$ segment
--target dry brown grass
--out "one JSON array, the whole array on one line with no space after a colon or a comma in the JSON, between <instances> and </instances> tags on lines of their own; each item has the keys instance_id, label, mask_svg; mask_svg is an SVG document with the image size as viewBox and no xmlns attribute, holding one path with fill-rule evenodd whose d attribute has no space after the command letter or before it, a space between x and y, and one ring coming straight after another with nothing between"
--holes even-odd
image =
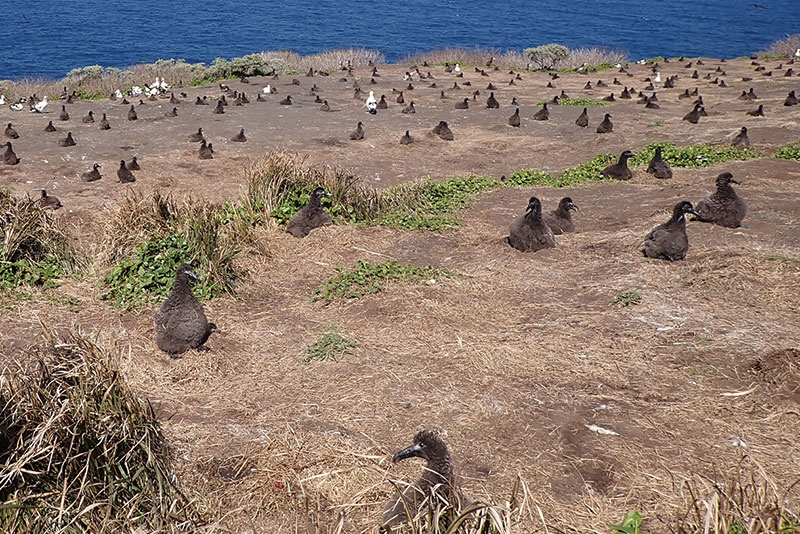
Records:
<instances>
[{"instance_id":1,"label":"dry brown grass","mask_svg":"<svg viewBox=\"0 0 800 534\"><path fill-rule=\"evenodd\" d=\"M472 49L457 47L446 48L414 53L406 56L398 62L402 64L415 64L420 65L425 62L434 65L449 63L451 64L458 63L462 65L484 67L489 60L494 57L493 65L523 69L530 61L518 51L504 51L497 49L476 47Z\"/></svg>"},{"instance_id":2,"label":"dry brown grass","mask_svg":"<svg viewBox=\"0 0 800 534\"><path fill-rule=\"evenodd\" d=\"M628 62L628 58L625 52L595 47L590 48L586 48L570 49L570 54L568 58L559 62L559 68L578 68L585 65L590 67L608 63L613 64Z\"/></svg>"},{"instance_id":3,"label":"dry brown grass","mask_svg":"<svg viewBox=\"0 0 800 534\"><path fill-rule=\"evenodd\" d=\"M4 532L131 532L137 525L161 532L178 532L198 522L198 518L179 488L171 467L165 440L150 404L133 393L121 378L115 357L78 333L60 336L46 329L44 345L36 348L19 363L3 370L0 379L0 474L0 529Z\"/></svg>"},{"instance_id":4,"label":"dry brown grass","mask_svg":"<svg viewBox=\"0 0 800 534\"><path fill-rule=\"evenodd\" d=\"M758 55L763 56L767 55L770 56L780 56L788 58L792 57L797 49L800 48L800 34L794 34L788 36L783 39L778 40L770 44L770 46L759 52Z\"/></svg>"}]
</instances>

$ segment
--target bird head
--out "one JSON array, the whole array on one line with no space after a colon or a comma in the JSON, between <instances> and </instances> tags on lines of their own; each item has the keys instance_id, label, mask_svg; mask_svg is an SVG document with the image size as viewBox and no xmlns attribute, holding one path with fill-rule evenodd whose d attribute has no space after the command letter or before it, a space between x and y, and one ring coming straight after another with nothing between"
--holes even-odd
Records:
<instances>
[{"instance_id":1,"label":"bird head","mask_svg":"<svg viewBox=\"0 0 800 534\"><path fill-rule=\"evenodd\" d=\"M687 214L691 214L699 217L699 214L695 210L693 206L690 202L686 201L682 201L677 204L674 209L674 214L675 218L679 218Z\"/></svg>"},{"instance_id":2,"label":"bird head","mask_svg":"<svg viewBox=\"0 0 800 534\"><path fill-rule=\"evenodd\" d=\"M415 435L412 445L397 452L393 457L393 462L396 463L408 458L418 457L427 460L448 454L447 453L447 447L439 435L433 431L429 430L422 430Z\"/></svg>"},{"instance_id":3,"label":"bird head","mask_svg":"<svg viewBox=\"0 0 800 534\"><path fill-rule=\"evenodd\" d=\"M734 179L732 173L726 172L719 175L716 180L717 187L726 185L730 183L740 184L740 182Z\"/></svg>"},{"instance_id":4,"label":"bird head","mask_svg":"<svg viewBox=\"0 0 800 534\"><path fill-rule=\"evenodd\" d=\"M526 209L526 214L530 213L531 214L535 214L541 212L541 202L537 197L533 196L534 197L530 197L529 202Z\"/></svg>"},{"instance_id":5,"label":"bird head","mask_svg":"<svg viewBox=\"0 0 800 534\"><path fill-rule=\"evenodd\" d=\"M578 211L579 207L575 204L573 202L571 198L569 197L563 197L560 202L560 206L568 211Z\"/></svg>"},{"instance_id":6,"label":"bird head","mask_svg":"<svg viewBox=\"0 0 800 534\"><path fill-rule=\"evenodd\" d=\"M193 272L191 264L183 263L178 268L176 272L176 277L180 278L181 277L185 277L191 279L196 282L199 281L199 277Z\"/></svg>"}]
</instances>

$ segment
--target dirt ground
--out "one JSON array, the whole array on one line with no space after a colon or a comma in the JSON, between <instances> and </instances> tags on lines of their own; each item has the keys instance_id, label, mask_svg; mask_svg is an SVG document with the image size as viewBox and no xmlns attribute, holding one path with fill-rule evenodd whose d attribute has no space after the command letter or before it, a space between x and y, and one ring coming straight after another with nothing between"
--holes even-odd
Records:
<instances>
[{"instance_id":1,"label":"dirt ground","mask_svg":"<svg viewBox=\"0 0 800 534\"><path fill-rule=\"evenodd\" d=\"M306 532L306 505L325 529L344 513L344 532L374 532L392 488L386 478L414 480L421 466L412 460L392 467L390 457L424 427L444 432L466 494L502 504L519 476L551 529L604 532L628 510L641 509L648 532L670 532L687 506L679 481L696 473L711 476L734 469L742 456L780 492L800 475L800 315L800 162L764 158L699 169L676 169L674 178L663 182L637 169L631 182L597 184L566 189L504 188L485 193L463 213L464 227L444 234L337 226L321 229L302 240L267 229L272 257L243 257L249 274L234 298L206 302L207 315L219 326L206 351L171 360L155 348L151 311L125 315L97 299L99 272L20 302L7 299L0 314L0 353L8 361L40 338L40 321L86 332L122 352L126 377L161 413L185 485L205 495L202 506L224 501L233 532ZM369 116L342 73L311 77L229 83L232 89L245 90L252 103L217 115L193 103L197 95L219 96L217 86L190 88L176 118L163 117L172 106L164 100L137 106L138 122L126 121L127 107L107 101L68 104L69 122L58 121L60 102L53 102L43 115L0 109L0 124L13 123L22 137L12 143L22 163L0 167L0 184L20 195L45 186L65 204L59 212L88 251L99 242L101 226L130 188L221 200L239 198L244 184L242 164L278 146L309 155L313 162L352 168L367 183L382 187L426 176L441 178L470 173L496 176L529 167L556 172L607 151L637 150L653 141L726 143L745 125L755 149L768 153L800 139L800 108L781 105L789 90L800 90L800 77L784 77L776 59L761 61L774 76L755 72L750 60L720 61L705 58L696 81L680 61L662 64L661 76L680 75L675 89L657 90L661 109L650 110L630 99L591 109L588 129L575 126L580 107L552 106L549 122L531 120L540 103L565 90L571 97L599 98L622 90L612 80L643 90L650 66L630 65L631 78L614 70L588 74L562 74L550 90L548 74L527 72L512 87L507 69L484 76L466 68L463 80L432 66L433 80L415 80L404 98L416 102L416 115L402 115L391 88L404 89L403 66L381 66L374 86L365 67L357 72L362 88L386 95L390 108ZM676 201L700 199L712 192L716 175L728 170L742 183L736 190L749 203L748 228L730 229L689 222L690 248L686 261L671 263L641 257L642 236L668 217ZM392 285L360 300L311 303L311 292L340 266L362 259L398 261L453 269L466 277L418 285ZM558 248L524 255L501 243L511 220L523 212L530 195L539 196L548 210L567 194L579 205L575 233L557 237ZM305 363L301 351L331 327L359 343L354 354L335 361ZM699 86L709 114L694 126L680 119L692 106L676 95ZM115 183L118 160L137 155L142 168L132 186ZM216 151L213 160L201 162L187 136L202 126ZM109 115L110 132L80 121L89 109ZM426 133L441 120L449 122L456 139L448 143ZM640 305L621 307L610 302L628 289L642 293ZM535 506L516 531L545 531ZM506 127L512 97L519 99L522 128ZM100 162L104 179L87 185L76 176ZM315 83L336 112L323 113L308 92ZM614 133L602 136L594 131L606 111L613 115ZM469 110L454 110L454 103L478 88L481 94ZM727 89L702 78L720 66L726 71ZM485 109L488 82L494 83L501 109ZM347 138L359 120L365 122L366 140L357 142ZM280 92L255 103L256 91L270 82ZM56 142L71 130L78 146L62 149ZM739 102L738 95L753 86L756 102ZM608 82L609 88L583 90L587 80ZM417 139L410 147L398 144L406 129ZM248 143L229 141L243 126ZM766 118L745 115L764 103ZM800 486L786 497L798 509ZM294 98L292 107L277 104L286 94ZM60 132L42 132L49 119Z\"/></svg>"}]
</instances>

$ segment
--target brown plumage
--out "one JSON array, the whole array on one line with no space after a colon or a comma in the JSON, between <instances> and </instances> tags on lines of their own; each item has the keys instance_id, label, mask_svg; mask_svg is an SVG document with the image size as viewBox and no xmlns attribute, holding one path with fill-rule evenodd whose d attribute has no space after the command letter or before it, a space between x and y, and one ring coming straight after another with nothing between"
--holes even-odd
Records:
<instances>
[{"instance_id":1,"label":"brown plumage","mask_svg":"<svg viewBox=\"0 0 800 534\"><path fill-rule=\"evenodd\" d=\"M5 146L5 150L3 156L3 163L6 165L17 165L20 161L16 154L13 150L11 142L6 142Z\"/></svg>"},{"instance_id":2,"label":"brown plumage","mask_svg":"<svg viewBox=\"0 0 800 534\"><path fill-rule=\"evenodd\" d=\"M582 112L576 120L575 123L578 126L584 128L588 126L588 108L584 107Z\"/></svg>"},{"instance_id":3,"label":"brown plumage","mask_svg":"<svg viewBox=\"0 0 800 534\"><path fill-rule=\"evenodd\" d=\"M4 135L9 138L12 139L18 139L19 135L17 131L13 128L12 123L8 123L7 127L5 128Z\"/></svg>"},{"instance_id":4,"label":"brown plumage","mask_svg":"<svg viewBox=\"0 0 800 534\"><path fill-rule=\"evenodd\" d=\"M377 109L388 109L388 104L386 100L385 95L381 95L379 102L377 104Z\"/></svg>"},{"instance_id":5,"label":"brown plumage","mask_svg":"<svg viewBox=\"0 0 800 534\"><path fill-rule=\"evenodd\" d=\"M102 130L107 130L111 129L111 127L108 120L107 121L106 113L103 113L102 117L99 124L99 129Z\"/></svg>"},{"instance_id":6,"label":"brown plumage","mask_svg":"<svg viewBox=\"0 0 800 534\"><path fill-rule=\"evenodd\" d=\"M134 105L131 105L127 113L127 120L132 121L138 120L138 116L135 110L135 109Z\"/></svg>"},{"instance_id":7,"label":"brown plumage","mask_svg":"<svg viewBox=\"0 0 800 534\"><path fill-rule=\"evenodd\" d=\"M132 171L137 171L142 169L138 163L137 156L133 156L131 160L126 165L128 169Z\"/></svg>"},{"instance_id":8,"label":"brown plumage","mask_svg":"<svg viewBox=\"0 0 800 534\"><path fill-rule=\"evenodd\" d=\"M400 143L402 145L408 145L413 143L413 139L410 135L410 133L407 129L405 133L401 138Z\"/></svg>"},{"instance_id":9,"label":"brown plumage","mask_svg":"<svg viewBox=\"0 0 800 534\"><path fill-rule=\"evenodd\" d=\"M125 161L121 159L120 166L117 171L118 181L121 183L130 183L135 182L135 178L132 172L128 169Z\"/></svg>"},{"instance_id":10,"label":"brown plumage","mask_svg":"<svg viewBox=\"0 0 800 534\"><path fill-rule=\"evenodd\" d=\"M734 183L739 184L733 177L731 173L726 172L719 175L716 180L717 191L709 197L698 202L696 206L698 220L711 223L730 228L736 228L740 226L747 213L747 202L739 196L730 184Z\"/></svg>"},{"instance_id":11,"label":"brown plumage","mask_svg":"<svg viewBox=\"0 0 800 534\"><path fill-rule=\"evenodd\" d=\"M80 175L81 180L85 182L91 182L96 181L101 179L101 175L98 169L101 167L101 166L95 162L91 170L85 172Z\"/></svg>"},{"instance_id":12,"label":"brown plumage","mask_svg":"<svg viewBox=\"0 0 800 534\"><path fill-rule=\"evenodd\" d=\"M218 100L216 105L212 113L217 114L224 114L225 112L224 107L224 103L223 105L222 100Z\"/></svg>"},{"instance_id":13,"label":"brown plumage","mask_svg":"<svg viewBox=\"0 0 800 534\"><path fill-rule=\"evenodd\" d=\"M536 120L540 121L549 120L549 112L547 103L544 103L541 109L536 112L533 117L535 121Z\"/></svg>"},{"instance_id":14,"label":"brown plumage","mask_svg":"<svg viewBox=\"0 0 800 534\"><path fill-rule=\"evenodd\" d=\"M200 146L198 150L198 155L199 159L205 160L209 159L213 159L213 147L211 143L207 144L205 140L202 140Z\"/></svg>"},{"instance_id":15,"label":"brown plumage","mask_svg":"<svg viewBox=\"0 0 800 534\"><path fill-rule=\"evenodd\" d=\"M487 100L486 107L490 109L496 109L500 107L500 106L499 102L495 99L493 91L492 93L491 91L490 95Z\"/></svg>"},{"instance_id":16,"label":"brown plumage","mask_svg":"<svg viewBox=\"0 0 800 534\"><path fill-rule=\"evenodd\" d=\"M552 231L544 222L542 218L541 207L541 203L537 197L531 197L524 216L514 219L509 228L510 235L505 238L505 242L514 248L523 252L536 251L546 248L551 248L556 246L555 238Z\"/></svg>"},{"instance_id":17,"label":"brown plumage","mask_svg":"<svg viewBox=\"0 0 800 534\"><path fill-rule=\"evenodd\" d=\"M202 127L197 129L199 130L195 133L191 134L188 138L190 142L199 142L204 140L203 132Z\"/></svg>"},{"instance_id":18,"label":"brown plumage","mask_svg":"<svg viewBox=\"0 0 800 534\"><path fill-rule=\"evenodd\" d=\"M382 525L384 529L393 529L409 520L409 514L413 517L420 513L434 490L448 502L455 505L457 500L464 500L455 486L455 478L452 458L445 443L437 433L429 430L423 430L415 436L412 445L397 452L393 457L394 463L410 458L417 457L427 461L421 478L412 486L408 486L392 498L385 507L382 519Z\"/></svg>"},{"instance_id":19,"label":"brown plumage","mask_svg":"<svg viewBox=\"0 0 800 534\"><path fill-rule=\"evenodd\" d=\"M59 120L64 121L68 121L70 117L69 118L69 114L66 109L65 105L62 105L62 109L60 114L59 116Z\"/></svg>"},{"instance_id":20,"label":"brown plumage","mask_svg":"<svg viewBox=\"0 0 800 534\"><path fill-rule=\"evenodd\" d=\"M606 113L604 118L602 122L598 126L596 132L602 134L609 133L613 131L613 124L610 119L612 118L611 114Z\"/></svg>"},{"instance_id":21,"label":"brown plumage","mask_svg":"<svg viewBox=\"0 0 800 534\"><path fill-rule=\"evenodd\" d=\"M697 124L699 120L701 115L700 111L703 107L696 103L693 110L684 116L682 120L687 121L693 124Z\"/></svg>"},{"instance_id":22,"label":"brown plumage","mask_svg":"<svg viewBox=\"0 0 800 534\"><path fill-rule=\"evenodd\" d=\"M296 237L301 238L307 236L314 229L323 226L331 224L331 219L321 206L322 198L332 196L321 187L317 187L312 193L309 200L306 205L294 214L290 219L287 225L287 232Z\"/></svg>"},{"instance_id":23,"label":"brown plumage","mask_svg":"<svg viewBox=\"0 0 800 534\"><path fill-rule=\"evenodd\" d=\"M44 131L47 132L56 132L57 130L53 124L52 120L50 121L49 121L47 126L46 126Z\"/></svg>"},{"instance_id":24,"label":"brown plumage","mask_svg":"<svg viewBox=\"0 0 800 534\"><path fill-rule=\"evenodd\" d=\"M764 108L763 104L760 104L756 110L752 110L747 112L748 117L749 116L758 117L764 117Z\"/></svg>"},{"instance_id":25,"label":"brown plumage","mask_svg":"<svg viewBox=\"0 0 800 534\"><path fill-rule=\"evenodd\" d=\"M469 108L469 98L465 98L461 101L457 101L455 105L455 109L464 110Z\"/></svg>"},{"instance_id":26,"label":"brown plumage","mask_svg":"<svg viewBox=\"0 0 800 534\"><path fill-rule=\"evenodd\" d=\"M90 109L87 114L87 115L82 118L82 122L86 124L87 123L94 123L95 121L93 113Z\"/></svg>"},{"instance_id":27,"label":"brown plumage","mask_svg":"<svg viewBox=\"0 0 800 534\"><path fill-rule=\"evenodd\" d=\"M291 95L288 95L278 103L281 105L292 105Z\"/></svg>"},{"instance_id":28,"label":"brown plumage","mask_svg":"<svg viewBox=\"0 0 800 534\"><path fill-rule=\"evenodd\" d=\"M154 320L156 345L163 351L171 355L181 354L192 348L196 349L202 347L216 327L213 323L209 323L201 305L191 291L189 284L190 279L197 281L197 277L188 264L182 264L176 271L174 284L170 295L162 304L156 313Z\"/></svg>"},{"instance_id":29,"label":"brown plumage","mask_svg":"<svg viewBox=\"0 0 800 534\"><path fill-rule=\"evenodd\" d=\"M734 138L731 143L734 147L740 148L745 147L750 147L750 141L748 136L746 127L742 126L740 131Z\"/></svg>"},{"instance_id":30,"label":"brown plumage","mask_svg":"<svg viewBox=\"0 0 800 534\"><path fill-rule=\"evenodd\" d=\"M790 91L785 100L783 105L786 106L790 106L797 105L798 103L798 99L795 94L795 90L791 90L793 91Z\"/></svg>"},{"instance_id":31,"label":"brown plumage","mask_svg":"<svg viewBox=\"0 0 800 534\"><path fill-rule=\"evenodd\" d=\"M71 132L68 132L67 136L59 141L59 146L64 147L68 147L75 146L76 144Z\"/></svg>"},{"instance_id":32,"label":"brown plumage","mask_svg":"<svg viewBox=\"0 0 800 534\"><path fill-rule=\"evenodd\" d=\"M520 111L519 108L516 108L514 113L509 117L508 121L508 125L512 127L520 127L521 123L520 115Z\"/></svg>"},{"instance_id":33,"label":"brown plumage","mask_svg":"<svg viewBox=\"0 0 800 534\"><path fill-rule=\"evenodd\" d=\"M646 172L652 174L659 179L670 179L673 175L672 170L668 163L664 160L663 160L661 147L657 147L654 156L650 161Z\"/></svg>"},{"instance_id":34,"label":"brown plumage","mask_svg":"<svg viewBox=\"0 0 800 534\"><path fill-rule=\"evenodd\" d=\"M172 110L170 110L165 113L165 117L171 118L176 117L178 116L178 112L176 107L173 107Z\"/></svg>"},{"instance_id":35,"label":"brown plumage","mask_svg":"<svg viewBox=\"0 0 800 534\"><path fill-rule=\"evenodd\" d=\"M560 200L557 209L547 212L543 214L543 221L551 230L556 235L560 235L563 233L574 232L574 224L571 217L571 211L576 211L580 208L574 203L570 197L565 197Z\"/></svg>"},{"instance_id":36,"label":"brown plumage","mask_svg":"<svg viewBox=\"0 0 800 534\"><path fill-rule=\"evenodd\" d=\"M365 137L365 131L363 127L363 123L359 121L355 130L350 133L349 138L351 140L363 140Z\"/></svg>"},{"instance_id":37,"label":"brown plumage","mask_svg":"<svg viewBox=\"0 0 800 534\"><path fill-rule=\"evenodd\" d=\"M690 202L683 201L675 205L672 216L668 221L657 226L645 237L643 253L646 257L674 261L684 260L689 247L688 237L686 233L686 226L685 213L697 214Z\"/></svg>"},{"instance_id":38,"label":"brown plumage","mask_svg":"<svg viewBox=\"0 0 800 534\"><path fill-rule=\"evenodd\" d=\"M626 150L621 153L617 162L608 166L601 171L601 175L605 176L605 177L617 180L630 180L632 177L632 172L628 166L628 160L635 156L630 150Z\"/></svg>"},{"instance_id":39,"label":"brown plumage","mask_svg":"<svg viewBox=\"0 0 800 534\"><path fill-rule=\"evenodd\" d=\"M41 196L39 201L42 208L47 209L56 210L61 208L62 204L58 198L53 196L48 195L45 189L41 189Z\"/></svg>"},{"instance_id":40,"label":"brown plumage","mask_svg":"<svg viewBox=\"0 0 800 534\"><path fill-rule=\"evenodd\" d=\"M231 140L231 141L236 142L246 142L247 140L243 128L241 128L238 134L235 135Z\"/></svg>"},{"instance_id":41,"label":"brown plumage","mask_svg":"<svg viewBox=\"0 0 800 534\"><path fill-rule=\"evenodd\" d=\"M416 113L415 106L415 102L411 101L408 106L405 107L401 112L404 114L414 114Z\"/></svg>"},{"instance_id":42,"label":"brown plumage","mask_svg":"<svg viewBox=\"0 0 800 534\"><path fill-rule=\"evenodd\" d=\"M448 125L446 121L441 121L433 128L432 133L437 135L442 139L448 141L453 141L454 137L452 132Z\"/></svg>"}]
</instances>

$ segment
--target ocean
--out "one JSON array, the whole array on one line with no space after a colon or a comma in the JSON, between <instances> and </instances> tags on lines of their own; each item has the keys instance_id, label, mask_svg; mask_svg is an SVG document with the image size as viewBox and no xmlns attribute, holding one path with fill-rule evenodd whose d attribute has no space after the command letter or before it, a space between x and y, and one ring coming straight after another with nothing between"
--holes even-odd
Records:
<instances>
[{"instance_id":1,"label":"ocean","mask_svg":"<svg viewBox=\"0 0 800 534\"><path fill-rule=\"evenodd\" d=\"M231 58L265 50L290 50L304 54L351 46L381 50L389 61L396 61L409 53L450 46L520 49L556 41L570 47L599 46L625 51L633 59L657 56L705 56L729 58L748 55L789 34L800 32L800 0L757 0L758 5L744 0L597 0L565 2L561 0L508 0L501 2L408 0L403 2L267 0L203 1L138 0L118 3L102 0L60 1L47 0L5 1L0 36L0 80L33 76L59 78L73 68L93 64L119 68L162 58L183 58L191 62L208 62L217 57Z\"/></svg>"}]
</instances>

